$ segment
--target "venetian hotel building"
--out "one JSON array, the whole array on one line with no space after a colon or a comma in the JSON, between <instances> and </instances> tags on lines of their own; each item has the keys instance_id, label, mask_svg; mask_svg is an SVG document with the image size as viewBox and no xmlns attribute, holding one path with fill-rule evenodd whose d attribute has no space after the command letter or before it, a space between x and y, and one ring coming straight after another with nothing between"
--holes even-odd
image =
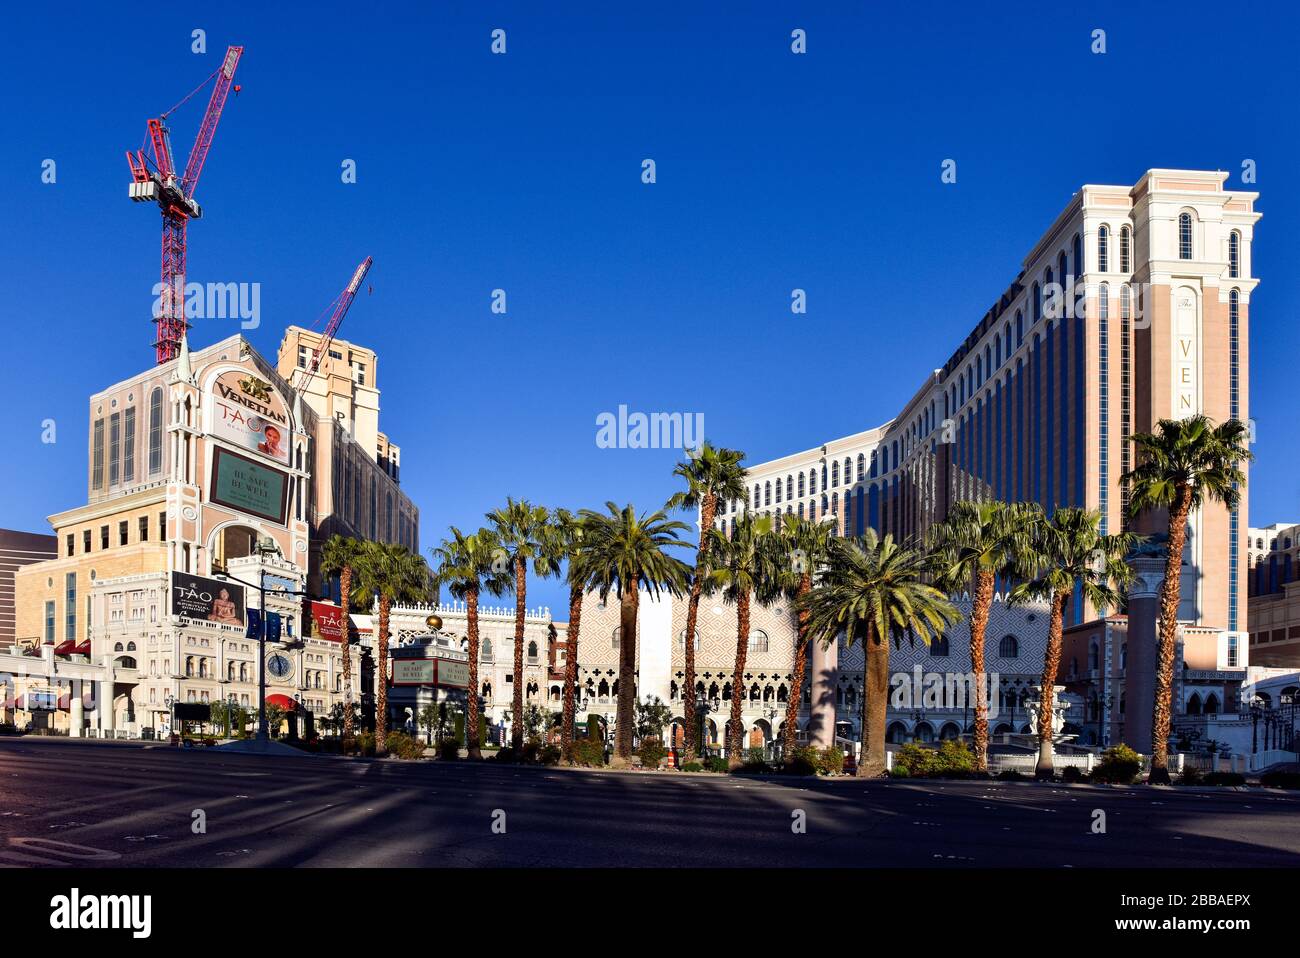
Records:
<instances>
[{"instance_id":1,"label":"venetian hotel building","mask_svg":"<svg viewBox=\"0 0 1300 958\"><path fill-rule=\"evenodd\" d=\"M1248 305L1257 282L1251 268L1256 193L1224 189L1228 173L1152 169L1134 185L1084 185L1028 252L1015 278L941 366L928 374L895 418L877 427L750 468L748 501L729 503L716 522L725 531L743 510L831 518L840 533L859 534L868 526L899 536L922 534L961 498L1038 501L1048 510L1074 504L1101 511L1108 532L1126 527L1126 494L1118 477L1133 464L1132 433L1152 430L1159 419L1204 413L1216 421L1248 418ZM1216 636L1206 656L1223 667L1245 667L1247 492L1236 511L1209 503L1192 516L1179 619ZM1154 633L1131 645L1128 663L1136 691L1154 654ZM1098 613L1075 602L1066 624L1080 625ZM1161 528L1160 517L1148 517L1138 532ZM1129 696L1128 707L1140 713L1144 703Z\"/></svg>"},{"instance_id":2,"label":"venetian hotel building","mask_svg":"<svg viewBox=\"0 0 1300 958\"><path fill-rule=\"evenodd\" d=\"M178 358L108 387L88 398L87 503L51 516L58 557L22 567L16 572L18 648L0 650L0 667L24 686L25 695L8 688L9 712L38 700L46 705L55 728L132 735L169 727L168 699L198 705L228 700L256 708L259 644L247 637L247 611L258 606L263 575L268 588L264 611L281 614L281 641L268 644L268 699L291 709L298 702L318 715L341 698L341 646L309 622L301 592L319 595L318 543L333 531L418 548L418 510L400 488L377 432L379 391L374 387L374 355L364 378L354 367L325 356L319 375L310 378L297 359L297 333L292 328L281 345L278 370L238 334L192 353L186 341Z\"/></svg>"}]
</instances>

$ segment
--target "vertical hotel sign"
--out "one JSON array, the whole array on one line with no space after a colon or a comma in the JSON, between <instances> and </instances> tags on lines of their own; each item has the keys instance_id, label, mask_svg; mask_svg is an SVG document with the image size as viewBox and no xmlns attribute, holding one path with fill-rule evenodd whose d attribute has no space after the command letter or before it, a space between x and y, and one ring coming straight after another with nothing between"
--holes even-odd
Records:
<instances>
[{"instance_id":1,"label":"vertical hotel sign","mask_svg":"<svg viewBox=\"0 0 1300 958\"><path fill-rule=\"evenodd\" d=\"M1199 380L1199 343L1196 293L1188 286L1180 286L1174 290L1173 418L1179 419L1194 415L1201 410Z\"/></svg>"}]
</instances>

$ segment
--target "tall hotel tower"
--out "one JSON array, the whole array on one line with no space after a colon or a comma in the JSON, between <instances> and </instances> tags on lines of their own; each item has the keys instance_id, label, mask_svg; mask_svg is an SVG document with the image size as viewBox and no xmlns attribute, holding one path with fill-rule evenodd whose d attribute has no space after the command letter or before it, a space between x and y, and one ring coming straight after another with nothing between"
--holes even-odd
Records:
<instances>
[{"instance_id":1,"label":"tall hotel tower","mask_svg":"<svg viewBox=\"0 0 1300 958\"><path fill-rule=\"evenodd\" d=\"M932 372L895 418L879 427L750 468L748 501L729 503L716 522L727 530L742 510L828 517L842 534L860 534L867 526L902 537L922 534L961 498L1037 501L1047 510L1071 504L1101 511L1108 532L1127 527L1126 492L1118 477L1133 464L1132 433L1152 430L1160 419L1203 413L1217 422L1248 418L1248 318L1253 279L1251 254L1257 193L1224 190L1227 172L1149 170L1135 186L1083 186L1029 252L1017 277L941 366ZM1215 634L1213 659L1222 665L1244 665L1237 653L1245 631L1247 501L1232 511L1209 503L1191 518L1180 612L1190 634ZM1155 635L1143 636L1128 658L1129 673L1144 671ZM1128 675L1130 713L1145 707L1139 690L1150 676ZM1081 626L1105 613L1073 604L1066 625ZM1133 531L1163 530L1163 517L1148 516ZM1126 627L1138 630L1138 612L1132 607Z\"/></svg>"}]
</instances>

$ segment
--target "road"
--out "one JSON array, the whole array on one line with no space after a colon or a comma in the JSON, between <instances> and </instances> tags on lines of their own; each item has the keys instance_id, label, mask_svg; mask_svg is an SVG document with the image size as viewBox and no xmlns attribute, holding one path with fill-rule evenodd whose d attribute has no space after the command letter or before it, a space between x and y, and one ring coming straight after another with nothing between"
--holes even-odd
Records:
<instances>
[{"instance_id":1,"label":"road","mask_svg":"<svg viewBox=\"0 0 1300 958\"><path fill-rule=\"evenodd\" d=\"M0 865L108 867L465 866L920 866L1171 867L1300 866L1300 795L1279 791L1047 785L1025 782L871 782L635 773L434 762L409 763L317 757L275 758L141 744L27 738L0 739ZM1093 832L1096 810L1105 813L1105 833Z\"/></svg>"}]
</instances>

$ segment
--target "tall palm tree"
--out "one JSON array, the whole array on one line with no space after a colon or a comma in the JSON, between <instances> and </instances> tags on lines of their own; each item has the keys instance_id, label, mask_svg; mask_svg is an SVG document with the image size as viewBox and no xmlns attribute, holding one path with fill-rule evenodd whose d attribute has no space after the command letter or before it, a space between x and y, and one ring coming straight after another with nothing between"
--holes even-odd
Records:
<instances>
[{"instance_id":1,"label":"tall palm tree","mask_svg":"<svg viewBox=\"0 0 1300 958\"><path fill-rule=\"evenodd\" d=\"M694 638L697 630L698 610L703 581L709 574L710 533L719 507L729 501L747 501L748 497L743 466L744 452L715 447L706 441L674 469L674 475L685 480L686 488L669 499L668 508L698 508L700 528L699 543L688 596L684 649L684 742L686 755L697 755L695 689L696 683Z\"/></svg>"},{"instance_id":2,"label":"tall palm tree","mask_svg":"<svg viewBox=\"0 0 1300 958\"><path fill-rule=\"evenodd\" d=\"M1239 465L1254 458L1247 448L1248 428L1239 420L1229 420L1218 426L1201 414L1179 420L1161 419L1154 433L1135 434L1131 438L1137 449L1137 464L1119 480L1130 487L1130 512L1135 516L1146 510L1164 510L1167 515L1167 556L1158 609L1158 654L1152 724L1152 755L1149 783L1166 784L1170 781L1167 765L1172 679L1181 588L1180 575L1189 516L1207 500L1220 502L1229 510L1237 507L1246 478Z\"/></svg>"},{"instance_id":3,"label":"tall palm tree","mask_svg":"<svg viewBox=\"0 0 1300 958\"><path fill-rule=\"evenodd\" d=\"M973 595L970 622L970 650L975 696L973 741L974 765L976 773L987 773L988 729L988 709L985 664L985 638L996 582L999 577L1019 578L1022 573L1021 562L1029 553L1033 517L1041 511L1035 504L1018 503L959 501L951 507L946 518L932 530L935 582L942 589L953 593L969 587Z\"/></svg>"},{"instance_id":4,"label":"tall palm tree","mask_svg":"<svg viewBox=\"0 0 1300 958\"><path fill-rule=\"evenodd\" d=\"M536 574L545 578L553 572L546 549L546 532L549 520L548 510L542 506L535 506L527 501L508 498L506 506L486 515L500 546L499 559L515 572L513 587L516 609L513 657L512 746L517 753L523 749L524 733L523 717L524 705L524 650L527 574L528 564L531 560Z\"/></svg>"},{"instance_id":5,"label":"tall palm tree","mask_svg":"<svg viewBox=\"0 0 1300 958\"><path fill-rule=\"evenodd\" d=\"M321 573L326 577L338 575L340 584L340 609L342 624L342 676L344 703L342 726L343 751L348 751L353 736L352 683L350 644L350 604L354 568L363 549L363 542L336 534L326 540L322 550L320 560Z\"/></svg>"},{"instance_id":6,"label":"tall palm tree","mask_svg":"<svg viewBox=\"0 0 1300 958\"><path fill-rule=\"evenodd\" d=\"M578 651L583 599L589 574L587 566L587 553L584 542L585 521L566 509L558 509L554 512L547 544L551 564L557 567L561 562L565 563L565 574L569 589L569 610L562 706L561 737L561 749L565 761L569 759L573 742L576 707L575 699L578 674Z\"/></svg>"},{"instance_id":7,"label":"tall palm tree","mask_svg":"<svg viewBox=\"0 0 1300 958\"><path fill-rule=\"evenodd\" d=\"M830 529L828 524L786 514L770 541L776 550L770 565L773 587L794 606L797 612L798 627L794 655L792 683L782 735L782 755L786 765L793 764L796 741L798 714L802 700L802 689L806 679L809 632L809 614L804 598L811 592L816 571L825 564L829 555Z\"/></svg>"},{"instance_id":8,"label":"tall palm tree","mask_svg":"<svg viewBox=\"0 0 1300 958\"><path fill-rule=\"evenodd\" d=\"M631 503L620 509L614 502L607 502L605 514L585 509L578 514L585 523L584 541L587 552L588 583L604 601L612 590L620 600L620 658L618 698L616 712L616 762L622 766L631 759L636 693L636 643L639 590L644 588L657 599L664 591L679 598L685 588L690 572L689 565L665 552L670 548L690 548L677 534L690 528L683 522L668 519L665 510L638 515Z\"/></svg>"},{"instance_id":9,"label":"tall palm tree","mask_svg":"<svg viewBox=\"0 0 1300 958\"><path fill-rule=\"evenodd\" d=\"M466 603L469 678L467 693L466 725L469 757L476 760L481 758L479 735L480 716L478 671L480 654L478 603L481 592L486 589L492 596L500 596L506 589L508 582L506 573L493 570L494 562L499 552L499 545L491 532L485 529L466 535L453 525L450 529L451 536L432 551L438 567L434 575L438 586L447 586L451 596Z\"/></svg>"},{"instance_id":10,"label":"tall palm tree","mask_svg":"<svg viewBox=\"0 0 1300 958\"><path fill-rule=\"evenodd\" d=\"M388 543L367 542L354 571L360 589L376 598L378 610L377 625L375 632L376 659L376 710L375 721L376 755L386 754L389 619L392 602L426 602L433 592L432 575L425 560L402 546Z\"/></svg>"},{"instance_id":11,"label":"tall palm tree","mask_svg":"<svg viewBox=\"0 0 1300 958\"><path fill-rule=\"evenodd\" d=\"M1033 578L1017 584L1011 592L1011 602L1046 601L1049 606L1049 628L1042 675L1038 734L1040 747L1035 777L1048 780L1054 776L1052 726L1055 684L1062 654L1064 616L1067 604L1075 594L1096 609L1119 605L1122 597L1121 589L1132 579L1132 570L1124 559L1140 538L1130 533L1102 535L1100 512L1064 506L1056 510L1050 519L1038 511L1031 524L1031 547L1026 558L1026 567L1034 567Z\"/></svg>"},{"instance_id":12,"label":"tall palm tree","mask_svg":"<svg viewBox=\"0 0 1300 958\"><path fill-rule=\"evenodd\" d=\"M861 537L830 539L828 562L817 578L817 583L799 604L809 612L808 629L811 639L830 646L842 632L848 643L861 642L864 654L864 692L862 704L862 757L857 770L858 777L879 777L886 772L885 728L889 690L889 644L905 632L927 643L960 617L945 594L925 581L931 571L930 557L912 546L895 542L890 534L881 538L869 527Z\"/></svg>"},{"instance_id":13,"label":"tall palm tree","mask_svg":"<svg viewBox=\"0 0 1300 958\"><path fill-rule=\"evenodd\" d=\"M751 601L756 594L760 600L772 596L774 575L771 570L774 549L770 544L772 522L770 518L746 514L736 522L733 533L729 538L716 529L709 530L711 553L716 556L710 575L713 586L721 590L724 597L737 608L737 642L731 692L731 705L726 737L728 764L732 769L742 764L744 727L742 708L745 691L745 670L750 635Z\"/></svg>"}]
</instances>

